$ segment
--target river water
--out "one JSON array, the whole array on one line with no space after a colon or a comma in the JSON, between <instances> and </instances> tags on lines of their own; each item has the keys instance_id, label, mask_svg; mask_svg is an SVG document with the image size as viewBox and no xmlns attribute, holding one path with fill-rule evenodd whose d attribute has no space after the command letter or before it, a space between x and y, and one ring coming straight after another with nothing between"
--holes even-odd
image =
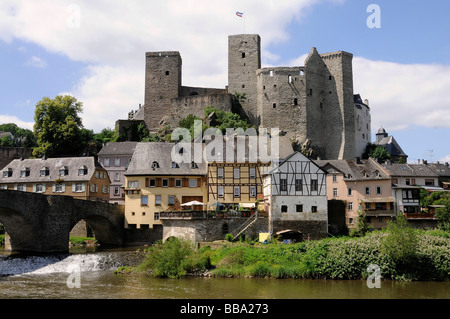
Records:
<instances>
[{"instance_id":1,"label":"river water","mask_svg":"<svg viewBox=\"0 0 450 319\"><path fill-rule=\"evenodd\" d=\"M450 299L450 282L404 282L382 281L380 288L369 288L365 280L343 281L332 280L266 279L242 278L204 278L196 277L180 279L160 279L142 275L117 275L112 272L123 263L123 254L130 251L115 251L79 252L56 256L12 256L3 252L0 256L0 299L167 299Z\"/></svg>"}]
</instances>

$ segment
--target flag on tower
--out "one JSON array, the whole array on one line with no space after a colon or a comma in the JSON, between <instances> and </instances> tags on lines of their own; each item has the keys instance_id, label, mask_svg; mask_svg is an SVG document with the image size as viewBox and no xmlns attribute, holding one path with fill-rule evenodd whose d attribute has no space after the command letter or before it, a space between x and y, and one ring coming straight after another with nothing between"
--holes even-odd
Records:
<instances>
[{"instance_id":1,"label":"flag on tower","mask_svg":"<svg viewBox=\"0 0 450 319\"><path fill-rule=\"evenodd\" d=\"M237 10L236 15L239 17L243 17L243 14L245 13L239 12Z\"/></svg>"}]
</instances>

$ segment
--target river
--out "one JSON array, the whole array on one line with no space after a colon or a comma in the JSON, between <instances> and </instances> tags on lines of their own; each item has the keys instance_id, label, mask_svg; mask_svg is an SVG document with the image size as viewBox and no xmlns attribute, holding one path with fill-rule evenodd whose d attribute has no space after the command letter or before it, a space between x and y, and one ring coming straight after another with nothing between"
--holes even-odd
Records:
<instances>
[{"instance_id":1,"label":"river","mask_svg":"<svg viewBox=\"0 0 450 319\"><path fill-rule=\"evenodd\" d=\"M124 253L130 254L130 250L100 250L93 252L75 251L65 255L51 256L19 256L1 252L0 257L0 299L144 299L287 299L450 299L450 282L405 282L381 281L381 288L369 288L365 280L340 281L332 280L268 279L242 278L208 278L192 277L181 279L160 279L138 274L118 275L112 272L121 265Z\"/></svg>"}]
</instances>

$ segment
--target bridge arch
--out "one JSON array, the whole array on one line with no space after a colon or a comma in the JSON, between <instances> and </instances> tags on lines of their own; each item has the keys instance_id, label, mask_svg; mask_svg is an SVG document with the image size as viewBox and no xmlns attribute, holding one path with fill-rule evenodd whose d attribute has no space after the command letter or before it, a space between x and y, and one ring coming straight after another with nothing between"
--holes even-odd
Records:
<instances>
[{"instance_id":1,"label":"bridge arch","mask_svg":"<svg viewBox=\"0 0 450 319\"><path fill-rule=\"evenodd\" d=\"M39 194L8 190L0 190L0 220L4 225L11 239L12 250L18 251L47 252L64 252L68 250L70 231L83 218L93 229L99 242L104 244L123 245L124 210L123 206L77 199L69 196Z\"/></svg>"}]
</instances>

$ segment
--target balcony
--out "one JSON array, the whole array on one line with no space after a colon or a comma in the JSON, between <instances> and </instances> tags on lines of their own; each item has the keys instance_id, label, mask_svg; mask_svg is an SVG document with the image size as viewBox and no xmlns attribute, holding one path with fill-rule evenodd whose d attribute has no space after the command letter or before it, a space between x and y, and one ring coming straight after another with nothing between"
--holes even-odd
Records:
<instances>
[{"instance_id":1,"label":"balcony","mask_svg":"<svg viewBox=\"0 0 450 319\"><path fill-rule=\"evenodd\" d=\"M247 211L217 211L213 210L213 211L190 210L188 211L180 211L160 212L160 220L187 220L210 219L237 218L247 218L251 216L253 212ZM267 212L258 212L258 218L263 217L267 217Z\"/></svg>"},{"instance_id":2,"label":"balcony","mask_svg":"<svg viewBox=\"0 0 450 319\"><path fill-rule=\"evenodd\" d=\"M389 217L393 217L396 215L394 210L383 210L369 209L365 209L364 212L366 216L375 217L384 217L382 216Z\"/></svg>"},{"instance_id":3,"label":"balcony","mask_svg":"<svg viewBox=\"0 0 450 319\"><path fill-rule=\"evenodd\" d=\"M403 213L407 220L408 219L421 220L419 219L430 220L436 220L435 214L431 213Z\"/></svg>"}]
</instances>

